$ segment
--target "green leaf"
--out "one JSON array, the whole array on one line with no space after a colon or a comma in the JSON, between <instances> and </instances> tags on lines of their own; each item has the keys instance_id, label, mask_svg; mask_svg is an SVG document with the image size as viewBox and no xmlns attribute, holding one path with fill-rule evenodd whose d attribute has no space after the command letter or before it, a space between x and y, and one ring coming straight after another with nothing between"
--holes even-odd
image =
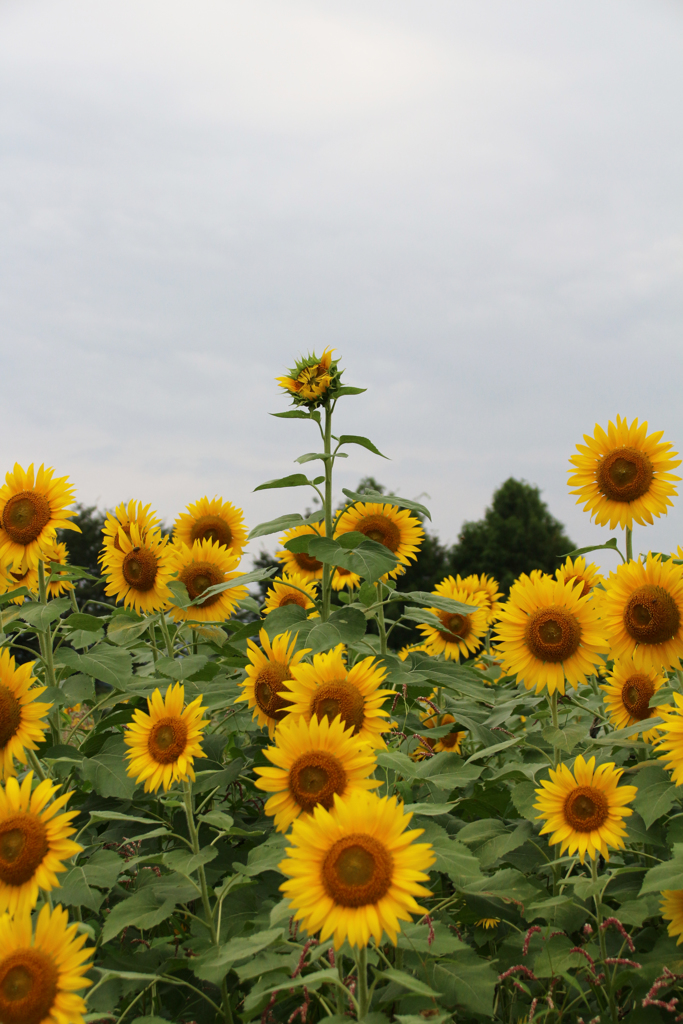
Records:
<instances>
[{"instance_id":1,"label":"green leaf","mask_svg":"<svg viewBox=\"0 0 683 1024\"><path fill-rule=\"evenodd\" d=\"M37 602L25 603L21 608L20 618L37 630L45 631L51 623L72 607L70 599L63 598L50 601L44 605Z\"/></svg>"},{"instance_id":2,"label":"green leaf","mask_svg":"<svg viewBox=\"0 0 683 1024\"><path fill-rule=\"evenodd\" d=\"M538 787L532 781L518 783L512 789L511 796L514 805L520 815L533 823L537 823L539 812L532 806L539 800L535 791Z\"/></svg>"},{"instance_id":3,"label":"green leaf","mask_svg":"<svg viewBox=\"0 0 683 1024\"><path fill-rule=\"evenodd\" d=\"M215 859L218 855L218 849L214 846L203 847L198 854L194 854L189 851L183 850L175 850L164 854L161 861L171 870L188 877L203 864L209 863Z\"/></svg>"},{"instance_id":4,"label":"green leaf","mask_svg":"<svg viewBox=\"0 0 683 1024\"><path fill-rule=\"evenodd\" d=\"M207 655L189 655L182 658L177 658L163 657L158 659L155 666L156 671L175 680L184 680L189 678L201 669L208 661Z\"/></svg>"},{"instance_id":5,"label":"green leaf","mask_svg":"<svg viewBox=\"0 0 683 1024\"><path fill-rule=\"evenodd\" d=\"M110 641L118 646L125 647L134 643L149 627L152 622L156 621L157 616L148 617L141 620L136 617L125 615L117 615L112 618L107 630L107 636Z\"/></svg>"},{"instance_id":6,"label":"green leaf","mask_svg":"<svg viewBox=\"0 0 683 1024\"><path fill-rule=\"evenodd\" d=\"M346 607L333 612L328 621L328 623L334 626L338 632L343 643L348 644L356 643L362 639L366 632L367 625L367 621L364 614L358 608Z\"/></svg>"},{"instance_id":7,"label":"green leaf","mask_svg":"<svg viewBox=\"0 0 683 1024\"><path fill-rule=\"evenodd\" d=\"M334 391L334 398L336 398L348 395L356 395L367 392L367 389L350 386L343 386Z\"/></svg>"},{"instance_id":8,"label":"green leaf","mask_svg":"<svg viewBox=\"0 0 683 1024\"><path fill-rule=\"evenodd\" d=\"M493 875L471 883L464 887L464 891L470 894L478 894L491 896L501 899L505 902L512 900L524 903L538 897L539 890L530 884L522 873L516 869L510 868L502 868Z\"/></svg>"},{"instance_id":9,"label":"green leaf","mask_svg":"<svg viewBox=\"0 0 683 1024\"><path fill-rule=\"evenodd\" d=\"M450 813L456 802L447 803L425 802L417 802L419 803L405 804L404 809L405 813L409 813L426 816L438 816Z\"/></svg>"},{"instance_id":10,"label":"green leaf","mask_svg":"<svg viewBox=\"0 0 683 1024\"><path fill-rule=\"evenodd\" d=\"M290 475L285 477L268 481L254 488L254 492L266 489L283 488L310 485L311 481L304 475L299 473Z\"/></svg>"},{"instance_id":11,"label":"green leaf","mask_svg":"<svg viewBox=\"0 0 683 1024\"><path fill-rule=\"evenodd\" d=\"M102 933L102 942L106 943L119 934L124 928L132 926L141 930L149 929L157 926L172 914L176 905L175 895L171 894L161 894L150 887L146 887L129 896L114 906L105 921Z\"/></svg>"},{"instance_id":12,"label":"green leaf","mask_svg":"<svg viewBox=\"0 0 683 1024\"><path fill-rule=\"evenodd\" d=\"M251 958L277 941L282 939L283 931L281 927L260 932L244 937L236 937L217 947L213 947L195 959L191 961L192 970L196 977L219 985L231 966L237 962Z\"/></svg>"},{"instance_id":13,"label":"green leaf","mask_svg":"<svg viewBox=\"0 0 683 1024\"><path fill-rule=\"evenodd\" d=\"M372 582L395 568L398 563L396 556L386 547L378 542L366 539L358 547L349 551L336 541L328 538L312 536L308 546L308 551L311 556L324 563L339 566L357 574Z\"/></svg>"},{"instance_id":14,"label":"green leaf","mask_svg":"<svg viewBox=\"0 0 683 1024\"><path fill-rule=\"evenodd\" d=\"M67 666L108 684L117 689L122 689L126 680L130 678L132 670L131 656L126 650L103 643L95 646L85 654L79 654L69 649L60 648L57 656L59 661Z\"/></svg>"},{"instance_id":15,"label":"green leaf","mask_svg":"<svg viewBox=\"0 0 683 1024\"><path fill-rule=\"evenodd\" d=\"M441 993L435 991L426 984L415 977L401 970L394 968L389 968L377 973L380 978L385 978L400 985L409 991L421 996L432 997L438 997Z\"/></svg>"},{"instance_id":16,"label":"green leaf","mask_svg":"<svg viewBox=\"0 0 683 1024\"><path fill-rule=\"evenodd\" d=\"M639 896L651 892L660 892L664 890L681 890L681 879L683 879L683 844L675 844L672 859L656 866L646 872Z\"/></svg>"},{"instance_id":17,"label":"green leaf","mask_svg":"<svg viewBox=\"0 0 683 1024\"><path fill-rule=\"evenodd\" d=\"M428 509L423 505L417 502L394 495L384 495L377 492L368 492L361 494L344 488L343 493L354 502L375 503L386 504L408 509L419 513L431 520L431 515Z\"/></svg>"},{"instance_id":18,"label":"green leaf","mask_svg":"<svg viewBox=\"0 0 683 1024\"><path fill-rule=\"evenodd\" d=\"M336 646L342 642L341 636L337 628L333 624L329 623L319 623L310 631L306 640L306 646L310 648L313 654L321 653L330 649Z\"/></svg>"},{"instance_id":19,"label":"green leaf","mask_svg":"<svg viewBox=\"0 0 683 1024\"><path fill-rule=\"evenodd\" d=\"M296 632L299 626L307 622L308 612L299 605L291 604L274 610L268 613L263 621L262 625L271 641L278 635L287 631Z\"/></svg>"},{"instance_id":20,"label":"green leaf","mask_svg":"<svg viewBox=\"0 0 683 1024\"><path fill-rule=\"evenodd\" d=\"M428 781L440 788L448 791L466 786L478 779L484 767L471 764L465 764L460 756L452 752L444 751L417 763L414 770L414 777L424 781Z\"/></svg>"},{"instance_id":21,"label":"green leaf","mask_svg":"<svg viewBox=\"0 0 683 1024\"><path fill-rule=\"evenodd\" d=\"M448 612L460 614L467 614L479 610L479 606L462 603L449 598L427 592L419 591L411 592L397 592L396 596L407 601L411 601L416 604L428 607L435 607ZM443 624L439 622L441 628Z\"/></svg>"},{"instance_id":22,"label":"green leaf","mask_svg":"<svg viewBox=\"0 0 683 1024\"><path fill-rule=\"evenodd\" d=\"M95 616L83 613L74 613L64 620L64 624L72 630L82 630L88 632L98 632L102 627L102 620Z\"/></svg>"},{"instance_id":23,"label":"green leaf","mask_svg":"<svg viewBox=\"0 0 683 1024\"><path fill-rule=\"evenodd\" d=\"M83 866L86 880L89 885L105 889L109 889L113 887L125 866L125 862L119 854L112 850L102 850L95 852ZM108 820L111 820L111 812L108 812Z\"/></svg>"},{"instance_id":24,"label":"green leaf","mask_svg":"<svg viewBox=\"0 0 683 1024\"><path fill-rule=\"evenodd\" d=\"M381 457L387 459L372 442L368 439L359 435L341 435L338 440L340 446L344 444L355 444L363 447Z\"/></svg>"},{"instance_id":25,"label":"green leaf","mask_svg":"<svg viewBox=\"0 0 683 1024\"><path fill-rule=\"evenodd\" d=\"M95 912L99 911L105 895L91 888L87 881L83 867L77 866L70 869L66 874L60 877L59 902L66 906L84 906ZM123 866L123 861L120 859Z\"/></svg>"},{"instance_id":26,"label":"green leaf","mask_svg":"<svg viewBox=\"0 0 683 1024\"><path fill-rule=\"evenodd\" d=\"M233 863L233 870L238 871L243 874L252 877L267 871L277 871L279 863L284 859L287 840L284 835L277 833L270 837L263 843L249 852L246 866L240 863Z\"/></svg>"},{"instance_id":27,"label":"green leaf","mask_svg":"<svg viewBox=\"0 0 683 1024\"><path fill-rule=\"evenodd\" d=\"M309 420L313 418L310 413L297 409L274 413L270 413L269 415L279 418L304 419Z\"/></svg>"},{"instance_id":28,"label":"green leaf","mask_svg":"<svg viewBox=\"0 0 683 1024\"><path fill-rule=\"evenodd\" d=\"M466 951L454 961L440 959L434 966L434 983L443 992L444 1001L448 1006L459 1005L488 1019L493 1018L493 998L498 976L490 963L480 958L472 951Z\"/></svg>"},{"instance_id":29,"label":"green leaf","mask_svg":"<svg viewBox=\"0 0 683 1024\"><path fill-rule=\"evenodd\" d=\"M273 520L259 524L249 533L248 540L256 538L286 531L296 526L316 523L324 518L324 510L318 510L309 517L305 518L298 513L283 515Z\"/></svg>"},{"instance_id":30,"label":"green leaf","mask_svg":"<svg viewBox=\"0 0 683 1024\"><path fill-rule=\"evenodd\" d=\"M554 747L565 750L570 753L579 742L588 736L589 724L589 720L586 721L567 725L562 728L556 728L552 726L548 726L542 730L543 737L548 743Z\"/></svg>"},{"instance_id":31,"label":"green leaf","mask_svg":"<svg viewBox=\"0 0 683 1024\"><path fill-rule=\"evenodd\" d=\"M638 790L634 803L634 808L643 818L646 828L650 828L654 821L661 817L678 801L678 791L676 786L671 782L669 774L660 767L653 765L644 768L637 772L634 780L637 786Z\"/></svg>"},{"instance_id":32,"label":"green leaf","mask_svg":"<svg viewBox=\"0 0 683 1024\"><path fill-rule=\"evenodd\" d=\"M609 541L601 545L594 545L576 549L566 554L556 556L559 558L574 557L592 552L598 550L609 549L619 551L616 537L612 537Z\"/></svg>"},{"instance_id":33,"label":"green leaf","mask_svg":"<svg viewBox=\"0 0 683 1024\"><path fill-rule=\"evenodd\" d=\"M83 779L91 783L94 790L102 797L114 797L120 799L130 799L137 788L137 782L127 774L127 762L124 758L126 750L122 736L118 735L108 738L100 752L90 758L84 758L79 764L78 769Z\"/></svg>"},{"instance_id":34,"label":"green leaf","mask_svg":"<svg viewBox=\"0 0 683 1024\"><path fill-rule=\"evenodd\" d=\"M205 823L221 830L226 831L230 829L234 824L234 820L230 815L218 810L214 810L202 815L199 819L201 823Z\"/></svg>"},{"instance_id":35,"label":"green leaf","mask_svg":"<svg viewBox=\"0 0 683 1024\"><path fill-rule=\"evenodd\" d=\"M479 821L466 826L458 834L458 839L466 844L471 845L476 856L483 868L491 867L498 860L524 844L530 837L532 833L532 825L527 821L523 821L515 828L506 827L500 822L494 819L495 825L500 827L498 831L476 839L470 836L466 837L462 834L474 825L480 826L485 823Z\"/></svg>"},{"instance_id":36,"label":"green leaf","mask_svg":"<svg viewBox=\"0 0 683 1024\"><path fill-rule=\"evenodd\" d=\"M332 454L311 452L298 457L294 460L296 463L303 464L313 461L319 460L324 461L328 461L332 459ZM347 457L342 455L339 457Z\"/></svg>"}]
</instances>

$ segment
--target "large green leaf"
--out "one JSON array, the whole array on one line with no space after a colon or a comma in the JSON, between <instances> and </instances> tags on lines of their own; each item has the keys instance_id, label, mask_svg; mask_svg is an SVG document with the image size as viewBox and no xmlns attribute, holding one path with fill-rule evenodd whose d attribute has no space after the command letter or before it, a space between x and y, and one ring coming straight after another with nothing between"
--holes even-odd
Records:
<instances>
[{"instance_id":1,"label":"large green leaf","mask_svg":"<svg viewBox=\"0 0 683 1024\"><path fill-rule=\"evenodd\" d=\"M61 648L58 653L58 660L67 666L108 684L117 689L122 689L131 675L132 669L132 662L130 653L122 648L103 643L95 646L85 654L79 654L67 648Z\"/></svg>"},{"instance_id":2,"label":"large green leaf","mask_svg":"<svg viewBox=\"0 0 683 1024\"><path fill-rule=\"evenodd\" d=\"M137 788L137 782L127 774L127 761L123 759L126 751L123 739L119 734L108 739L100 751L91 758L85 758L78 764L78 770L84 780L91 783L95 792L104 797L112 797L120 799L130 799Z\"/></svg>"},{"instance_id":3,"label":"large green leaf","mask_svg":"<svg viewBox=\"0 0 683 1024\"><path fill-rule=\"evenodd\" d=\"M343 641L339 631L334 624L328 622L315 625L308 635L306 642L306 646L310 648L313 654L321 653L330 649L338 645Z\"/></svg>"},{"instance_id":4,"label":"large green leaf","mask_svg":"<svg viewBox=\"0 0 683 1024\"><path fill-rule=\"evenodd\" d=\"M646 874L640 891L640 895L652 892L660 892L664 890L679 890L683 887L682 883L683 877L683 844L675 844L672 859L649 869Z\"/></svg>"},{"instance_id":5,"label":"large green leaf","mask_svg":"<svg viewBox=\"0 0 683 1024\"><path fill-rule=\"evenodd\" d=\"M57 619L65 612L71 608L71 601L67 598L53 600L44 605L36 602L25 603L21 608L20 618L37 630L45 631L51 623Z\"/></svg>"},{"instance_id":6,"label":"large green leaf","mask_svg":"<svg viewBox=\"0 0 683 1024\"><path fill-rule=\"evenodd\" d=\"M105 921L102 934L102 942L106 943L118 935L124 928L132 926L142 930L150 929L160 924L172 914L176 905L176 899L173 893L160 894L151 887L145 887L116 904L112 909Z\"/></svg>"},{"instance_id":7,"label":"large green leaf","mask_svg":"<svg viewBox=\"0 0 683 1024\"><path fill-rule=\"evenodd\" d=\"M343 488L343 492L352 502L377 503L391 505L417 512L431 520L431 515L428 509L423 505L417 502L394 495L384 495L377 492L366 492L362 494Z\"/></svg>"},{"instance_id":8,"label":"large green leaf","mask_svg":"<svg viewBox=\"0 0 683 1024\"><path fill-rule=\"evenodd\" d=\"M218 947L212 948L191 961L191 967L196 977L216 984L220 983L233 964L253 957L258 953L282 939L283 928L275 928L253 934L249 936L234 938Z\"/></svg>"},{"instance_id":9,"label":"large green leaf","mask_svg":"<svg viewBox=\"0 0 683 1024\"><path fill-rule=\"evenodd\" d=\"M345 568L372 582L395 568L398 563L396 556L385 546L375 541L366 539L352 550L348 550L334 539L312 536L308 544L308 553L321 562Z\"/></svg>"},{"instance_id":10,"label":"large green leaf","mask_svg":"<svg viewBox=\"0 0 683 1024\"><path fill-rule=\"evenodd\" d=\"M404 971L394 968L390 968L379 972L379 977L384 978L401 986L411 992L418 995L430 997L437 997L441 994L435 991L428 985L412 975Z\"/></svg>"},{"instance_id":11,"label":"large green leaf","mask_svg":"<svg viewBox=\"0 0 683 1024\"><path fill-rule=\"evenodd\" d=\"M426 607L435 607L451 613L467 614L479 610L479 606L463 603L440 595L422 591L412 591L410 592L397 592L395 596L418 605Z\"/></svg>"},{"instance_id":12,"label":"large green leaf","mask_svg":"<svg viewBox=\"0 0 683 1024\"><path fill-rule=\"evenodd\" d=\"M388 457L384 455L379 450L368 438L358 435L341 435L338 440L338 445L353 444L361 446L381 457L387 459Z\"/></svg>"},{"instance_id":13,"label":"large green leaf","mask_svg":"<svg viewBox=\"0 0 683 1024\"><path fill-rule=\"evenodd\" d=\"M300 474L294 474L281 478L270 480L254 488L254 492L266 489L283 488L308 485L312 483L305 475Z\"/></svg>"},{"instance_id":14,"label":"large green leaf","mask_svg":"<svg viewBox=\"0 0 683 1024\"><path fill-rule=\"evenodd\" d=\"M434 967L434 984L444 993L444 1000L448 1006L459 1005L488 1019L493 1016L493 999L498 975L490 963L480 958L471 950L463 952L456 960L438 960Z\"/></svg>"},{"instance_id":15,"label":"large green leaf","mask_svg":"<svg viewBox=\"0 0 683 1024\"><path fill-rule=\"evenodd\" d=\"M208 660L207 655L190 655L180 658L163 657L158 659L155 665L156 671L174 680L184 680L189 678L205 666Z\"/></svg>"},{"instance_id":16,"label":"large green leaf","mask_svg":"<svg viewBox=\"0 0 683 1024\"><path fill-rule=\"evenodd\" d=\"M634 804L635 809L643 818L646 828L650 827L655 821L666 813L679 800L680 792L671 781L669 774L660 767L655 765L645 767L636 773L634 780L638 790Z\"/></svg>"},{"instance_id":17,"label":"large green leaf","mask_svg":"<svg viewBox=\"0 0 683 1024\"><path fill-rule=\"evenodd\" d=\"M249 534L248 539L251 540L256 538L286 531L296 526L318 522L324 518L324 511L320 510L306 518L298 513L288 514L279 517L273 520L262 523L253 528Z\"/></svg>"}]
</instances>

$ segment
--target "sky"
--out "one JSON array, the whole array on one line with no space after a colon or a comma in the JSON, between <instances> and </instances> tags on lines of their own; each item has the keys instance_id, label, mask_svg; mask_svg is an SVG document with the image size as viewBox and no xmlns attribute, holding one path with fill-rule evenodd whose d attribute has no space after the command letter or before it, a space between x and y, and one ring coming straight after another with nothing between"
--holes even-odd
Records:
<instances>
[{"instance_id":1,"label":"sky","mask_svg":"<svg viewBox=\"0 0 683 1024\"><path fill-rule=\"evenodd\" d=\"M303 490L253 492L260 482L296 471L295 457L319 447L312 426L268 416L289 406L274 380L303 353L332 346L345 369L345 382L369 390L339 403L334 432L368 435L391 462L356 447L336 470L335 495L370 473L403 497L423 498L441 540L455 542L462 522L481 517L494 491L509 475L535 483L576 544L604 543L612 533L592 523L566 489L567 461L584 434L619 414L646 420L680 451L683 445L683 118L683 4L676 0L252 0L0 0L0 344L3 390L0 406L0 470L43 461L74 481L79 501L103 507L140 497L171 522L190 500L217 494L244 508L249 526L311 504ZM666 518L634 532L635 550L671 550L683 541L683 495Z\"/></svg>"}]
</instances>

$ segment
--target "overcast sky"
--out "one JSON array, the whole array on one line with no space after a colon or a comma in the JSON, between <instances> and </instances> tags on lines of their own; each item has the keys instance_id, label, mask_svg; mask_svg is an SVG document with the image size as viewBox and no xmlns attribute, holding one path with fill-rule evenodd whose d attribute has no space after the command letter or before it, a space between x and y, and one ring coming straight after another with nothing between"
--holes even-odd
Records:
<instances>
[{"instance_id":1,"label":"overcast sky","mask_svg":"<svg viewBox=\"0 0 683 1024\"><path fill-rule=\"evenodd\" d=\"M340 402L337 431L369 435L391 463L356 448L337 474L337 493L369 472L405 496L428 494L436 532L453 542L464 519L480 518L495 488L511 474L535 483L577 544L599 543L611 536L580 511L566 487L568 459L581 435L618 414L641 417L683 449L683 4L678 0L49 0L0 0L0 307L3 384L0 406L1 469L42 460L73 479L81 501L109 506L133 496L151 502L170 522L189 500L217 493L244 507L250 525L305 506L304 491L251 492L260 481L295 471L293 458L318 446L309 425L272 419L267 413L288 408L274 380L303 351L335 346L350 384L368 387L367 394ZM636 549L670 550L683 541L682 496L667 519L635 534Z\"/></svg>"}]
</instances>

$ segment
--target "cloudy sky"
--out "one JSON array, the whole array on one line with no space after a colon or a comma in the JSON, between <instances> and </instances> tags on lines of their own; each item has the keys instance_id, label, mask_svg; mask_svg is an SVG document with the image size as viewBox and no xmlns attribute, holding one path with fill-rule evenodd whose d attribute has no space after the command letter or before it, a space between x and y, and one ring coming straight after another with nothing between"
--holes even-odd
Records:
<instances>
[{"instance_id":1,"label":"cloudy sky","mask_svg":"<svg viewBox=\"0 0 683 1024\"><path fill-rule=\"evenodd\" d=\"M303 351L335 346L349 382L369 389L339 407L338 431L369 435L392 462L357 449L338 471L337 493L370 471L406 497L428 494L437 533L453 542L463 520L481 517L494 489L511 474L534 482L577 543L603 542L609 535L577 508L565 485L568 458L581 435L618 414L646 419L680 449L683 445L683 119L683 3L674 0L132 0L0 0L0 334L3 392L0 410L2 465L44 461L75 480L81 501L108 506L133 496L149 501L169 520L191 499L216 492L244 507L250 524L305 506L303 491L251 492L260 481L294 471L293 458L317 446L308 426L267 416L288 406L273 380ZM683 541L682 498L667 519L635 535L636 547L668 550Z\"/></svg>"}]
</instances>

